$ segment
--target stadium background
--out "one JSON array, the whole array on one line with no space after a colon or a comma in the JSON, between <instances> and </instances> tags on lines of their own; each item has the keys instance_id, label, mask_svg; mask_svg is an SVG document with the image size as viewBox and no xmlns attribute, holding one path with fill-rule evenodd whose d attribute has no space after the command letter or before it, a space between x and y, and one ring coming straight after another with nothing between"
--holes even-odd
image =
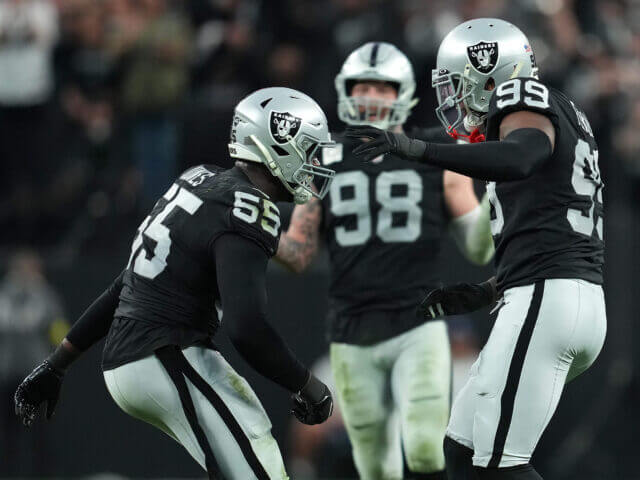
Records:
<instances>
[{"instance_id":1,"label":"stadium background","mask_svg":"<svg viewBox=\"0 0 640 480\"><path fill-rule=\"evenodd\" d=\"M3 278L0 282L0 477L203 478L195 463L166 436L120 412L105 390L100 369L100 346L96 346L69 371L54 420L24 431L13 416L12 394L17 384L50 349L52 343L124 266L133 232L148 208L180 170L202 162L231 166L226 149L232 109L243 96L257 88L278 85L299 89L315 98L324 108L334 129L339 129L333 80L348 52L367 41L384 40L397 44L413 61L421 100L410 120L411 124L434 125L434 96L428 81L439 41L450 28L468 18L496 16L515 22L530 38L540 66L542 81L570 93L588 114L600 147L600 165L605 182L606 287L609 323L607 343L595 367L569 387L534 459L548 479L637 479L637 438L639 387L634 344L640 337L633 326L640 306L638 247L640 239L640 1L580 0L430 0L182 0L3 0L0 4L0 250ZM220 346L240 372L246 374L267 408L293 478L353 478L348 444L339 426L315 432L292 426L286 392L251 373L219 334ZM301 279L272 264L270 272L270 319L307 364L319 360L328 348L323 330L328 270L324 254ZM456 318L450 323L457 365L461 371L490 329L485 311L472 318ZM484 279L492 270L469 267L450 245L445 246L442 281Z\"/></svg>"}]
</instances>

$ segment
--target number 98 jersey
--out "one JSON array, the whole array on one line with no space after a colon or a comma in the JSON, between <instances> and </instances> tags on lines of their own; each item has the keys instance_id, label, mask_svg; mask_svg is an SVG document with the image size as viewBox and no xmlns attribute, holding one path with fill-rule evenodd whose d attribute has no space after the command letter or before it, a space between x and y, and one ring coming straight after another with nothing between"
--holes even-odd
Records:
<instances>
[{"instance_id":1,"label":"number 98 jersey","mask_svg":"<svg viewBox=\"0 0 640 480\"><path fill-rule=\"evenodd\" d=\"M278 208L264 193L254 187L244 173L236 167L226 171L210 164L192 168L183 173L156 204L147 218L142 222L134 239L128 264L124 274L120 300L105 348L103 367L110 368L144 357L163 345L176 345L184 347L196 344L211 344L211 338L219 324L216 308L219 297L215 265L214 244L217 238L228 232L246 237L261 246L269 257L276 253L280 231L280 220Z\"/></svg>"},{"instance_id":2,"label":"number 98 jersey","mask_svg":"<svg viewBox=\"0 0 640 480\"><path fill-rule=\"evenodd\" d=\"M322 164L336 171L329 193L323 200L323 228L329 252L331 268L330 289L330 307L335 315L351 315L378 310L396 310L417 305L425 289L434 288L438 279L438 261L442 234L447 223L443 197L443 169L405 160L391 153L367 163L351 153L360 142L338 134L333 136L338 147L322 151ZM439 129L413 130L409 136L446 142L451 140Z\"/></svg>"},{"instance_id":3,"label":"number 98 jersey","mask_svg":"<svg viewBox=\"0 0 640 480\"><path fill-rule=\"evenodd\" d=\"M591 127L584 113L563 93L547 87L534 78L515 78L499 85L490 102L487 124L487 140L499 140L499 126L504 116L517 111L531 111L547 116L555 127L555 147L551 158L528 178L517 181L487 183L487 190L491 206L491 229L494 239L498 289L503 289L533 283L538 280L553 278L576 278L602 285L602 271L604 259L602 190L604 186L599 172L597 147Z\"/></svg>"}]
</instances>

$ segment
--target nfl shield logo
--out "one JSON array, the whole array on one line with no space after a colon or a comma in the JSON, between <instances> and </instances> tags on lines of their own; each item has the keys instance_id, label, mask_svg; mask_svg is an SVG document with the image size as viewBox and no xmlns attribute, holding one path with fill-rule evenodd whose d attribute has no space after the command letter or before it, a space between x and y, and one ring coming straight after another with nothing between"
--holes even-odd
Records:
<instances>
[{"instance_id":1,"label":"nfl shield logo","mask_svg":"<svg viewBox=\"0 0 640 480\"><path fill-rule=\"evenodd\" d=\"M301 125L301 118L293 116L288 112L282 112L272 111L270 115L270 130L272 138L279 144L283 144L287 142L289 137L295 138L295 137L299 130Z\"/></svg>"},{"instance_id":2,"label":"nfl shield logo","mask_svg":"<svg viewBox=\"0 0 640 480\"><path fill-rule=\"evenodd\" d=\"M499 56L498 43L496 42L480 42L467 48L468 58L474 69L483 74L487 74L493 71L497 65Z\"/></svg>"}]
</instances>

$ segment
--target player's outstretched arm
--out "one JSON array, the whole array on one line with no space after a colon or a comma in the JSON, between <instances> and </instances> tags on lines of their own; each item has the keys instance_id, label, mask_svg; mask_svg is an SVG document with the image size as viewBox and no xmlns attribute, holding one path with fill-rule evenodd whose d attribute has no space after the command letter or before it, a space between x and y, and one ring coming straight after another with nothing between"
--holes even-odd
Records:
<instances>
[{"instance_id":1,"label":"player's outstretched arm","mask_svg":"<svg viewBox=\"0 0 640 480\"><path fill-rule=\"evenodd\" d=\"M494 246L490 228L490 208L488 197L484 196L481 202L479 202L473 188L473 182L470 178L451 171L445 171L443 175L443 186L445 203L451 217L449 224L449 230L458 247L468 260L479 265L483 265L489 262L493 256Z\"/></svg>"},{"instance_id":2,"label":"player's outstretched arm","mask_svg":"<svg viewBox=\"0 0 640 480\"><path fill-rule=\"evenodd\" d=\"M273 327L266 320L267 301L266 286L266 268L269 258L264 249L255 242L243 236L231 233L223 235L215 241L214 252L217 276L225 326L230 339L238 352L252 368L262 375L280 385L292 393L293 412L300 421L310 424L323 422L332 414L332 398L328 388L314 376L309 371L296 357Z\"/></svg>"},{"instance_id":3,"label":"player's outstretched arm","mask_svg":"<svg viewBox=\"0 0 640 480\"><path fill-rule=\"evenodd\" d=\"M444 316L469 313L489 305L495 301L497 297L496 284L495 276L482 283L476 284L461 283L436 289L428 293L419 306L416 313L420 317L427 319L432 319Z\"/></svg>"},{"instance_id":4,"label":"player's outstretched arm","mask_svg":"<svg viewBox=\"0 0 640 480\"><path fill-rule=\"evenodd\" d=\"M59 396L63 378L68 366L74 361L87 349L107 334L113 320L114 313L118 305L120 291L122 287L122 273L87 309L75 323L67 335L53 353L32 371L18 387L14 396L15 404L15 413L22 419L24 426L30 426L35 419L41 405L46 402L46 418L50 419L54 412Z\"/></svg>"},{"instance_id":5,"label":"player's outstretched arm","mask_svg":"<svg viewBox=\"0 0 640 480\"><path fill-rule=\"evenodd\" d=\"M526 111L519 111L506 116L501 123L501 141L491 141L469 144L443 144L427 142L410 138L403 134L382 130L369 126L347 127L347 136L354 138L366 138L371 139L354 148L354 154L362 156L366 162L384 153L394 153L409 160L427 163L481 180L492 181L511 181L527 178L552 156L555 137L555 131L550 120L544 115ZM505 122L509 122L509 128L503 128Z\"/></svg>"},{"instance_id":6,"label":"player's outstretched arm","mask_svg":"<svg viewBox=\"0 0 640 480\"><path fill-rule=\"evenodd\" d=\"M319 230L321 222L322 210L321 201L314 197L310 201L305 204L296 206L293 211L290 224L289 229L281 234L277 254L275 258L280 262L296 273L300 273L308 267L317 253L319 241Z\"/></svg>"}]
</instances>

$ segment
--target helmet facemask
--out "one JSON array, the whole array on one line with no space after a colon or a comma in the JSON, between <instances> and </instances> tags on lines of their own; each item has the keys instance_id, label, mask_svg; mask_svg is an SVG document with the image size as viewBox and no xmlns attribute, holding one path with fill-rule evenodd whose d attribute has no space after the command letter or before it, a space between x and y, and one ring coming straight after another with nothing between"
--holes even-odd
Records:
<instances>
[{"instance_id":1,"label":"helmet facemask","mask_svg":"<svg viewBox=\"0 0 640 480\"><path fill-rule=\"evenodd\" d=\"M463 74L441 70L433 70L431 74L431 84L436 91L438 102L436 109L436 115L448 133L452 134L462 127L465 131L470 133L475 129L482 126L486 117L489 104L487 100L486 106L481 106L482 110L473 108L478 106L475 101L479 82L468 74L468 68ZM483 87L484 98L491 98L492 91L486 91Z\"/></svg>"},{"instance_id":2,"label":"helmet facemask","mask_svg":"<svg viewBox=\"0 0 640 480\"><path fill-rule=\"evenodd\" d=\"M386 130L393 126L404 124L417 100L408 102L396 99L387 99L364 96L356 96L350 95L341 99L338 103L338 112L341 120L350 125L369 125ZM347 85L344 90L350 91Z\"/></svg>"},{"instance_id":3,"label":"helmet facemask","mask_svg":"<svg viewBox=\"0 0 640 480\"><path fill-rule=\"evenodd\" d=\"M292 194L294 203L299 204L307 203L313 196L321 200L326 196L336 171L320 166L315 156L319 148L332 148L337 145L332 141L323 141L305 134L301 134L295 140L290 134L286 138L286 143L280 147L290 146L301 164L289 174L285 174L278 162L274 160L268 148L254 135L249 136L264 156L264 162L272 174L278 178L288 192ZM319 178L323 182L316 188Z\"/></svg>"}]
</instances>

